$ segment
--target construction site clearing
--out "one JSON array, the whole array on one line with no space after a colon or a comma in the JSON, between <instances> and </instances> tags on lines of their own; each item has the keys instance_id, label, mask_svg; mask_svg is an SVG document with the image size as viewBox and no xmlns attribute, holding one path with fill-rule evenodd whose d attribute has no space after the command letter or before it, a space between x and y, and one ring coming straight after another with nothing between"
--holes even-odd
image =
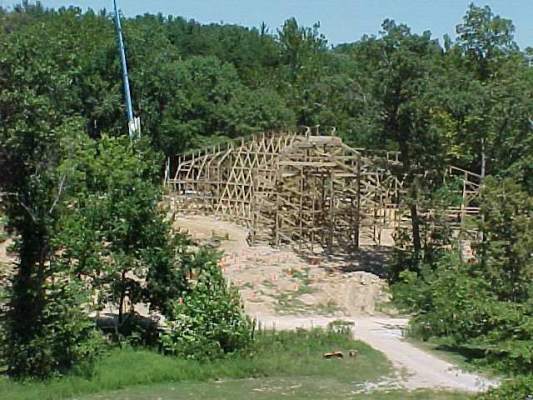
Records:
<instances>
[{"instance_id":1,"label":"construction site clearing","mask_svg":"<svg viewBox=\"0 0 533 400\"><path fill-rule=\"evenodd\" d=\"M332 131L326 135L317 128L298 132L283 132L260 134L168 158L165 171L166 203L175 229L189 234L198 242L217 246L225 252L220 265L228 279L239 288L247 312L251 315L321 315L338 316L372 314L383 310L389 298L386 280L386 265L395 246L395 235L401 230L409 236L411 227L410 209L406 203L405 177L401 173L401 161L399 152L366 150L348 146ZM471 230L467 222L479 213L478 202L481 176L450 165L443 175L443 179L456 179L459 204L445 210L438 220L434 210L418 207L419 216L434 231L446 224L460 241L464 255L470 253L470 241L476 239L476 232ZM421 178L434 179L428 170Z\"/></svg>"}]
</instances>

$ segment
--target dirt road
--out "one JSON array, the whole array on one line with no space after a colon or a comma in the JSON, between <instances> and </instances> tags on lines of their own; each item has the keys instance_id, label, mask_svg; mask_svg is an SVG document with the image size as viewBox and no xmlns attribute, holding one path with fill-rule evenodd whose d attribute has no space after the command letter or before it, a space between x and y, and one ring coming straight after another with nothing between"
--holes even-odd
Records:
<instances>
[{"instance_id":1,"label":"dirt road","mask_svg":"<svg viewBox=\"0 0 533 400\"><path fill-rule=\"evenodd\" d=\"M426 352L403 340L402 331L408 320L403 318L363 316L352 318L341 318L355 323L353 330L354 338L365 342L386 355L396 369L396 377L388 383L409 389L448 389L469 392L481 392L497 384L496 380L491 380L472 373L462 371L455 366L433 355ZM318 316L308 317L276 316L255 316L265 328L288 329L318 327L324 327L335 319Z\"/></svg>"}]
</instances>

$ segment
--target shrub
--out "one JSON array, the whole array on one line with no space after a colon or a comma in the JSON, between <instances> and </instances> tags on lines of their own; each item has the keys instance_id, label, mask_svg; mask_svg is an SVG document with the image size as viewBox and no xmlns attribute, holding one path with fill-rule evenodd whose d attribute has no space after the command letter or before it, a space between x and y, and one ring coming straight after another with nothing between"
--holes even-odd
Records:
<instances>
[{"instance_id":1,"label":"shrub","mask_svg":"<svg viewBox=\"0 0 533 400\"><path fill-rule=\"evenodd\" d=\"M0 243L1 243L7 240L8 236L7 232L6 231L6 217L2 215L0 215Z\"/></svg>"},{"instance_id":2,"label":"shrub","mask_svg":"<svg viewBox=\"0 0 533 400\"><path fill-rule=\"evenodd\" d=\"M434 271L426 266L422 266L420 275L409 271L402 272L401 276L402 280L393 286L393 292L397 304L406 310L416 312L410 323L409 334L426 340L435 337L446 337L451 345L471 354L477 354L483 363L489 363L500 370L519 374L529 372L533 366L533 318L530 314L531 305L527 304L499 301L488 280L481 264L464 264L457 257L450 254L439 261Z\"/></svg>"},{"instance_id":3,"label":"shrub","mask_svg":"<svg viewBox=\"0 0 533 400\"><path fill-rule=\"evenodd\" d=\"M533 337L532 292L533 265L531 258L533 220L530 212L532 204L531 196L510 179L486 178L481 206L482 217L478 222L480 231L484 232L484 239L477 247L478 263L463 263L454 252L440 254L432 263L423 261L417 271L404 271L399 274L399 281L393 285L393 292L396 303L406 310L415 313L410 325L410 334L427 339L434 337L446 337L450 344L459 349L478 356L479 360L503 371L518 374L528 374L533 368Z\"/></svg>"},{"instance_id":4,"label":"shrub","mask_svg":"<svg viewBox=\"0 0 533 400\"><path fill-rule=\"evenodd\" d=\"M528 375L520 376L503 383L500 387L489 390L488 392L478 396L478 400L528 400L533 399L533 375Z\"/></svg>"},{"instance_id":5,"label":"shrub","mask_svg":"<svg viewBox=\"0 0 533 400\"><path fill-rule=\"evenodd\" d=\"M42 303L40 315L37 319L32 319L32 325L24 324L25 315L13 315L18 309L8 305L3 326L2 339L2 357L7 362L9 375L19 379L29 377L43 379L63 374L72 369L77 372L86 375L91 373L94 362L101 351L103 342L101 336L96 330L94 324L89 318L86 311L82 309L81 302L86 300L83 289L76 283L64 281L46 282L43 286L43 296L34 300Z\"/></svg>"},{"instance_id":6,"label":"shrub","mask_svg":"<svg viewBox=\"0 0 533 400\"><path fill-rule=\"evenodd\" d=\"M355 323L352 321L337 320L330 322L327 327L328 331L328 332L332 332L336 334L344 336L351 337L353 327L354 327Z\"/></svg>"},{"instance_id":7,"label":"shrub","mask_svg":"<svg viewBox=\"0 0 533 400\"><path fill-rule=\"evenodd\" d=\"M218 265L218 255L211 250L201 249L195 256L192 262L198 275L196 282L191 282L191 289L181 298L173 302L173 306L168 318L168 328L161 336L161 346L165 353L196 359L215 358L227 353L233 352L246 347L252 341L254 325L244 312L240 297L236 288L226 282Z\"/></svg>"}]
</instances>

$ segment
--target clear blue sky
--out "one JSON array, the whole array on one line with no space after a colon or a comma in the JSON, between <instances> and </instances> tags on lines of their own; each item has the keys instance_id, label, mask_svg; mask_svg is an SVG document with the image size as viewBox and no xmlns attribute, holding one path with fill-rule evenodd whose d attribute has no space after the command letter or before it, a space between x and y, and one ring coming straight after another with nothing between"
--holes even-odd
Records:
<instances>
[{"instance_id":1,"label":"clear blue sky","mask_svg":"<svg viewBox=\"0 0 533 400\"><path fill-rule=\"evenodd\" d=\"M471 0L118 0L119 6L125 15L133 16L147 12L169 14L191 18L203 23L216 22L232 23L248 26L258 26L264 21L274 32L288 18L295 16L300 24L309 26L318 21L321 25L321 31L332 45L357 40L364 34L377 34L382 21L387 17L407 24L416 32L430 30L434 37L440 38L447 33L454 36L456 25L460 22ZM478 5L489 5L495 14L512 19L516 29L515 39L521 48L533 45L533 0L487 0L474 2ZM90 7L96 10L104 8L112 9L112 0L42 0L43 4L48 7L75 5L85 8ZM11 0L0 0L0 5L7 7L18 2Z\"/></svg>"}]
</instances>

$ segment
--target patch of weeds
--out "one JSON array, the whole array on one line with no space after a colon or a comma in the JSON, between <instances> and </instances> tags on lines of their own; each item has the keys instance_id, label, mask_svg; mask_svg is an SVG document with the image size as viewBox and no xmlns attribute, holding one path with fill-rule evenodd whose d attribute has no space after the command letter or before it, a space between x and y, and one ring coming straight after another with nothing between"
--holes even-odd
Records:
<instances>
[{"instance_id":1,"label":"patch of weeds","mask_svg":"<svg viewBox=\"0 0 533 400\"><path fill-rule=\"evenodd\" d=\"M265 300L260 297L263 296L267 296L267 294L262 290L257 290L256 292L255 290L255 295L252 299L252 297L248 297L247 301L254 303L261 303Z\"/></svg>"},{"instance_id":2,"label":"patch of weeds","mask_svg":"<svg viewBox=\"0 0 533 400\"><path fill-rule=\"evenodd\" d=\"M285 292L280 294L276 297L277 303L275 306L276 311L281 314L291 314L308 313L310 308L293 294L297 292Z\"/></svg>"},{"instance_id":3,"label":"patch of weeds","mask_svg":"<svg viewBox=\"0 0 533 400\"><path fill-rule=\"evenodd\" d=\"M16 241L13 241L12 243L8 245L6 249L6 253L9 255L14 255L18 254L18 246Z\"/></svg>"},{"instance_id":4,"label":"patch of weeds","mask_svg":"<svg viewBox=\"0 0 533 400\"><path fill-rule=\"evenodd\" d=\"M330 315L335 313L339 311L341 311L341 307L333 300L331 299L324 303L319 303L316 307L316 312L321 315Z\"/></svg>"},{"instance_id":5,"label":"patch of weeds","mask_svg":"<svg viewBox=\"0 0 533 400\"><path fill-rule=\"evenodd\" d=\"M331 300L325 303L321 303L314 305L306 304L296 296L293 294L297 292L284 292L276 297L277 303L275 307L276 311L281 314L315 314L327 316L342 310L335 301Z\"/></svg>"},{"instance_id":6,"label":"patch of weeds","mask_svg":"<svg viewBox=\"0 0 533 400\"><path fill-rule=\"evenodd\" d=\"M305 294L310 294L315 292L316 290L310 286L312 282L311 278L309 276L309 269L308 267L300 271L295 271L292 275L294 279L298 280L300 284L295 292L295 295L298 296Z\"/></svg>"},{"instance_id":7,"label":"patch of weeds","mask_svg":"<svg viewBox=\"0 0 533 400\"><path fill-rule=\"evenodd\" d=\"M9 237L5 229L5 227L7 224L7 219L5 216L1 215L0 216L0 243L1 243L7 240Z\"/></svg>"},{"instance_id":8,"label":"patch of weeds","mask_svg":"<svg viewBox=\"0 0 533 400\"><path fill-rule=\"evenodd\" d=\"M306 268L302 271L294 271L291 276L299 282L296 290L284 292L276 296L272 296L277 300L276 311L285 314L307 314L315 312L315 307L304 303L299 298L301 295L316 293L316 289L310 286L312 282L309 276L309 268Z\"/></svg>"},{"instance_id":9,"label":"patch of weeds","mask_svg":"<svg viewBox=\"0 0 533 400\"><path fill-rule=\"evenodd\" d=\"M347 336L351 335L351 331L355 325L355 322L351 321L341 320L334 320L327 325L327 329L330 331L335 332L335 333Z\"/></svg>"},{"instance_id":10,"label":"patch of weeds","mask_svg":"<svg viewBox=\"0 0 533 400\"><path fill-rule=\"evenodd\" d=\"M267 279L266 279L262 281L262 285L266 287L267 288L274 288L275 286L272 282Z\"/></svg>"},{"instance_id":11,"label":"patch of weeds","mask_svg":"<svg viewBox=\"0 0 533 400\"><path fill-rule=\"evenodd\" d=\"M299 280L304 284L308 285L312 282L309 276L309 271L310 269L311 268L307 267L302 270L295 270L292 275L293 277L294 278Z\"/></svg>"},{"instance_id":12,"label":"patch of weeds","mask_svg":"<svg viewBox=\"0 0 533 400\"><path fill-rule=\"evenodd\" d=\"M315 289L308 285L302 285L304 284L300 285L296 291L297 296L303 295L306 294L311 294L317 291Z\"/></svg>"},{"instance_id":13,"label":"patch of weeds","mask_svg":"<svg viewBox=\"0 0 533 400\"><path fill-rule=\"evenodd\" d=\"M251 282L247 282L243 284L240 287L240 289L254 289L254 287L252 283Z\"/></svg>"}]
</instances>

